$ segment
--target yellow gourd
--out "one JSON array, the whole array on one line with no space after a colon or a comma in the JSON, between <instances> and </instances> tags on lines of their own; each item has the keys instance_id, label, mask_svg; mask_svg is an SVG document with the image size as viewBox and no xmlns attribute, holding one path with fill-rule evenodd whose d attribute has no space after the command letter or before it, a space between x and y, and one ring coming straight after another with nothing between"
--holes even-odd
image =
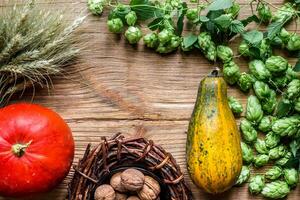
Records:
<instances>
[{"instance_id":1,"label":"yellow gourd","mask_svg":"<svg viewBox=\"0 0 300 200\"><path fill-rule=\"evenodd\" d=\"M210 76L205 78L201 81L195 106L189 125L186 151L187 155L187 165L190 176L194 183L205 191L214 194L223 192L231 188L235 183L240 173L242 166L242 156L240 142L240 134L234 117L229 107L227 99L227 87L223 77L218 77L215 73L215 76Z\"/></svg>"}]
</instances>

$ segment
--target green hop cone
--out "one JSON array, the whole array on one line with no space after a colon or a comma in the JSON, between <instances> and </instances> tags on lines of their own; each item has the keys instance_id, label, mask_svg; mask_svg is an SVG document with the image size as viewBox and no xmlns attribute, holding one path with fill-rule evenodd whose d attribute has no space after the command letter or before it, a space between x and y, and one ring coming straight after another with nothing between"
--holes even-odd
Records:
<instances>
[{"instance_id":1,"label":"green hop cone","mask_svg":"<svg viewBox=\"0 0 300 200\"><path fill-rule=\"evenodd\" d=\"M229 106L234 114L236 115L240 115L243 111L243 107L241 103L236 99L233 97L229 97L228 100Z\"/></svg>"},{"instance_id":2,"label":"green hop cone","mask_svg":"<svg viewBox=\"0 0 300 200\"><path fill-rule=\"evenodd\" d=\"M248 97L247 105L246 110L246 119L253 123L253 124L258 125L261 120L263 116L263 111L260 103L257 97L256 97L252 95Z\"/></svg>"},{"instance_id":3,"label":"green hop cone","mask_svg":"<svg viewBox=\"0 0 300 200\"><path fill-rule=\"evenodd\" d=\"M240 174L235 184L235 185L240 186L247 181L250 177L250 168L247 166L243 166Z\"/></svg>"},{"instance_id":4,"label":"green hop cone","mask_svg":"<svg viewBox=\"0 0 300 200\"><path fill-rule=\"evenodd\" d=\"M270 148L269 154L269 158L273 160L275 160L285 156L287 152L287 148L283 145L282 145L275 147L271 149Z\"/></svg>"},{"instance_id":5,"label":"green hop cone","mask_svg":"<svg viewBox=\"0 0 300 200\"><path fill-rule=\"evenodd\" d=\"M270 40L271 44L272 45L278 47L284 48L285 47L283 41L279 36L275 36L271 42Z\"/></svg>"},{"instance_id":6,"label":"green hop cone","mask_svg":"<svg viewBox=\"0 0 300 200\"><path fill-rule=\"evenodd\" d=\"M249 69L252 74L253 74L256 79L261 80L267 80L271 78L271 74L269 70L268 70L263 62L259 60L254 60L249 63Z\"/></svg>"},{"instance_id":7,"label":"green hop cone","mask_svg":"<svg viewBox=\"0 0 300 200\"><path fill-rule=\"evenodd\" d=\"M270 132L266 135L265 142L267 147L269 148L273 148L277 146L279 144L280 140L280 136L274 133L275 132Z\"/></svg>"},{"instance_id":8,"label":"green hop cone","mask_svg":"<svg viewBox=\"0 0 300 200\"><path fill-rule=\"evenodd\" d=\"M286 86L288 81L288 79L286 75L282 76L280 76L272 77L272 81L270 81L271 86L272 86L277 89L278 88L282 88Z\"/></svg>"},{"instance_id":9,"label":"green hop cone","mask_svg":"<svg viewBox=\"0 0 300 200\"><path fill-rule=\"evenodd\" d=\"M240 88L243 92L248 92L252 86L255 81L255 77L254 79L253 75L245 73L244 71L242 74L241 72L241 75L238 81L238 84Z\"/></svg>"},{"instance_id":10,"label":"green hop cone","mask_svg":"<svg viewBox=\"0 0 300 200\"><path fill-rule=\"evenodd\" d=\"M231 85L234 85L239 79L241 74L240 73L240 69L238 65L233 61L231 61L229 62L224 64L223 68L223 72L224 78L227 83Z\"/></svg>"},{"instance_id":11,"label":"green hop cone","mask_svg":"<svg viewBox=\"0 0 300 200\"><path fill-rule=\"evenodd\" d=\"M286 182L278 180L279 181L270 182L272 183L267 183L261 192L262 196L266 198L273 199L279 199L283 198L289 194L290 190L288 184Z\"/></svg>"},{"instance_id":12,"label":"green hop cone","mask_svg":"<svg viewBox=\"0 0 300 200\"><path fill-rule=\"evenodd\" d=\"M291 169L284 169L283 172L285 181L289 186L293 188L296 187L299 181L299 174L297 170L293 168L289 168Z\"/></svg>"},{"instance_id":13,"label":"green hop cone","mask_svg":"<svg viewBox=\"0 0 300 200\"><path fill-rule=\"evenodd\" d=\"M137 44L142 37L142 33L140 29L137 27L131 26L126 30L125 35L126 38L130 44Z\"/></svg>"},{"instance_id":14,"label":"green hop cone","mask_svg":"<svg viewBox=\"0 0 300 200\"><path fill-rule=\"evenodd\" d=\"M282 43L288 43L289 39L290 39L291 35L285 28L282 28L280 33L279 35L280 39L284 42Z\"/></svg>"},{"instance_id":15,"label":"green hop cone","mask_svg":"<svg viewBox=\"0 0 300 200\"><path fill-rule=\"evenodd\" d=\"M186 16L188 20L192 22L196 20L197 18L198 20L198 9L196 8L189 8L186 13Z\"/></svg>"},{"instance_id":16,"label":"green hop cone","mask_svg":"<svg viewBox=\"0 0 300 200\"><path fill-rule=\"evenodd\" d=\"M273 52L272 49L272 48L269 41L265 39L263 39L260 44L259 48L260 52L260 57L265 59L271 57Z\"/></svg>"},{"instance_id":17,"label":"green hop cone","mask_svg":"<svg viewBox=\"0 0 300 200\"><path fill-rule=\"evenodd\" d=\"M275 117L271 116L264 116L261 121L258 127L259 130L266 133L267 132L271 131L272 130L272 126L274 122L276 119Z\"/></svg>"},{"instance_id":18,"label":"green hop cone","mask_svg":"<svg viewBox=\"0 0 300 200\"><path fill-rule=\"evenodd\" d=\"M260 154L254 157L254 165L257 169L258 168L265 166L269 161L269 156L264 154Z\"/></svg>"},{"instance_id":19,"label":"green hop cone","mask_svg":"<svg viewBox=\"0 0 300 200\"><path fill-rule=\"evenodd\" d=\"M294 17L297 13L292 3L288 2L289 3L285 3L282 7L280 7L274 15L272 20L278 22L284 22L288 21Z\"/></svg>"},{"instance_id":20,"label":"green hop cone","mask_svg":"<svg viewBox=\"0 0 300 200\"><path fill-rule=\"evenodd\" d=\"M254 155L253 151L250 146L243 142L241 142L242 156L243 160L245 163L250 164L254 159Z\"/></svg>"},{"instance_id":21,"label":"green hop cone","mask_svg":"<svg viewBox=\"0 0 300 200\"><path fill-rule=\"evenodd\" d=\"M300 35L299 35L295 33L289 38L286 48L290 51L296 51L300 50Z\"/></svg>"},{"instance_id":22,"label":"green hop cone","mask_svg":"<svg viewBox=\"0 0 300 200\"><path fill-rule=\"evenodd\" d=\"M244 39L239 46L238 50L241 55L246 57L250 57L251 53L250 55L250 48L248 44Z\"/></svg>"},{"instance_id":23,"label":"green hop cone","mask_svg":"<svg viewBox=\"0 0 300 200\"><path fill-rule=\"evenodd\" d=\"M103 9L107 2L105 1L107 0L88 0L88 8L92 14L97 15L101 15L103 13Z\"/></svg>"},{"instance_id":24,"label":"green hop cone","mask_svg":"<svg viewBox=\"0 0 300 200\"><path fill-rule=\"evenodd\" d=\"M239 13L240 9L240 5L236 2L233 2L233 4L230 8L226 9L225 8L225 13L227 14L231 14L231 15L233 19L237 17Z\"/></svg>"},{"instance_id":25,"label":"green hop cone","mask_svg":"<svg viewBox=\"0 0 300 200\"><path fill-rule=\"evenodd\" d=\"M294 71L292 67L289 67L286 72L286 76L289 81L292 81L294 79L300 79L300 72L298 72Z\"/></svg>"},{"instance_id":26,"label":"green hop cone","mask_svg":"<svg viewBox=\"0 0 300 200\"><path fill-rule=\"evenodd\" d=\"M181 38L178 36L172 36L170 42L170 44L169 44L171 48L176 49L180 46L181 42Z\"/></svg>"},{"instance_id":27,"label":"green hop cone","mask_svg":"<svg viewBox=\"0 0 300 200\"><path fill-rule=\"evenodd\" d=\"M158 37L156 33L152 32L153 33L150 33L144 36L143 39L146 46L150 48L158 48L156 47L160 44L159 43Z\"/></svg>"},{"instance_id":28,"label":"green hop cone","mask_svg":"<svg viewBox=\"0 0 300 200\"><path fill-rule=\"evenodd\" d=\"M134 11L130 11L125 17L126 21L129 26L134 26L137 20L137 16L135 12Z\"/></svg>"},{"instance_id":29,"label":"green hop cone","mask_svg":"<svg viewBox=\"0 0 300 200\"><path fill-rule=\"evenodd\" d=\"M177 50L173 48L169 45L167 45L160 43L156 50L156 52L160 53L161 54L165 54L175 51L173 50Z\"/></svg>"},{"instance_id":30,"label":"green hop cone","mask_svg":"<svg viewBox=\"0 0 300 200\"><path fill-rule=\"evenodd\" d=\"M277 180L281 176L283 172L281 167L277 166L274 166L268 170L265 174L265 178L269 180Z\"/></svg>"},{"instance_id":31,"label":"green hop cone","mask_svg":"<svg viewBox=\"0 0 300 200\"><path fill-rule=\"evenodd\" d=\"M287 90L286 92L288 99L294 99L300 96L300 81L299 79L295 79L291 81L287 86Z\"/></svg>"},{"instance_id":32,"label":"green hop cone","mask_svg":"<svg viewBox=\"0 0 300 200\"><path fill-rule=\"evenodd\" d=\"M220 45L218 46L217 47L217 57L224 63L230 62L233 58L233 52L231 48L227 46Z\"/></svg>"},{"instance_id":33,"label":"green hop cone","mask_svg":"<svg viewBox=\"0 0 300 200\"><path fill-rule=\"evenodd\" d=\"M249 121L245 119L243 119L240 124L240 127L244 141L248 143L252 143L256 141L257 139L257 132Z\"/></svg>"},{"instance_id":34,"label":"green hop cone","mask_svg":"<svg viewBox=\"0 0 300 200\"><path fill-rule=\"evenodd\" d=\"M265 83L261 81L256 81L253 86L254 91L256 95L259 98L257 99L263 100L269 98L270 94L271 94L271 90L268 85L268 84Z\"/></svg>"},{"instance_id":35,"label":"green hop cone","mask_svg":"<svg viewBox=\"0 0 300 200\"><path fill-rule=\"evenodd\" d=\"M276 92L273 90L272 89L269 97L269 98L262 100L262 108L264 112L268 114L272 114L276 107L277 103Z\"/></svg>"},{"instance_id":36,"label":"green hop cone","mask_svg":"<svg viewBox=\"0 0 300 200\"><path fill-rule=\"evenodd\" d=\"M113 18L115 19L108 20L107 23L108 28L110 32L115 33L121 33L123 30L124 25L123 24L122 20L119 18Z\"/></svg>"},{"instance_id":37,"label":"green hop cone","mask_svg":"<svg viewBox=\"0 0 300 200\"><path fill-rule=\"evenodd\" d=\"M292 153L291 152L287 152L285 156L282 158L278 159L275 163L277 165L281 166L285 166L289 161L292 157Z\"/></svg>"},{"instance_id":38,"label":"green hop cone","mask_svg":"<svg viewBox=\"0 0 300 200\"><path fill-rule=\"evenodd\" d=\"M207 51L211 45L212 44L212 40L211 35L207 32L203 32L199 34L198 37L198 43L202 51Z\"/></svg>"},{"instance_id":39,"label":"green hop cone","mask_svg":"<svg viewBox=\"0 0 300 200\"><path fill-rule=\"evenodd\" d=\"M260 139L257 139L257 140L254 144L256 151L261 154L268 154L269 151L264 140Z\"/></svg>"},{"instance_id":40,"label":"green hop cone","mask_svg":"<svg viewBox=\"0 0 300 200\"><path fill-rule=\"evenodd\" d=\"M160 33L159 31L158 37L159 41L161 44L165 44L169 42L172 38L173 34L174 35L173 33L174 32L168 29L163 29Z\"/></svg>"},{"instance_id":41,"label":"green hop cone","mask_svg":"<svg viewBox=\"0 0 300 200\"><path fill-rule=\"evenodd\" d=\"M211 44L207 50L208 51L204 52L206 58L211 61L215 61L217 56L217 53L215 44L212 42L211 43Z\"/></svg>"},{"instance_id":42,"label":"green hop cone","mask_svg":"<svg viewBox=\"0 0 300 200\"><path fill-rule=\"evenodd\" d=\"M258 5L257 9L259 18L262 22L267 23L271 20L272 16L272 12L270 8L267 4L263 3L260 2Z\"/></svg>"},{"instance_id":43,"label":"green hop cone","mask_svg":"<svg viewBox=\"0 0 300 200\"><path fill-rule=\"evenodd\" d=\"M255 176L250 178L249 186L249 190L251 194L259 194L262 190L264 188L265 184L264 176L260 175L255 175Z\"/></svg>"},{"instance_id":44,"label":"green hop cone","mask_svg":"<svg viewBox=\"0 0 300 200\"><path fill-rule=\"evenodd\" d=\"M295 105L294 107L295 111L300 112L300 97L296 100Z\"/></svg>"},{"instance_id":45,"label":"green hop cone","mask_svg":"<svg viewBox=\"0 0 300 200\"><path fill-rule=\"evenodd\" d=\"M287 117L279 119L275 121L272 127L272 131L277 134L281 136L281 137L288 136L292 136L296 134L298 130L300 121L299 117L295 117L294 116L290 117Z\"/></svg>"},{"instance_id":46,"label":"green hop cone","mask_svg":"<svg viewBox=\"0 0 300 200\"><path fill-rule=\"evenodd\" d=\"M268 70L273 74L278 74L282 73L286 71L288 67L288 61L282 57L280 56L272 56L266 60L266 64L265 65Z\"/></svg>"}]
</instances>

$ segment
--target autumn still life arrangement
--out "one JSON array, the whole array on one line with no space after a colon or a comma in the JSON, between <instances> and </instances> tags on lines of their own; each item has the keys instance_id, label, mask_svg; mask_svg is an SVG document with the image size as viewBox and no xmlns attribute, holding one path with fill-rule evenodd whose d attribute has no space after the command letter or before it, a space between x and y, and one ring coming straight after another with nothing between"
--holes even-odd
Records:
<instances>
[{"instance_id":1,"label":"autumn still life arrangement","mask_svg":"<svg viewBox=\"0 0 300 200\"><path fill-rule=\"evenodd\" d=\"M188 172L193 183L203 191L215 195L229 190L234 186L240 186L248 182L249 192L253 195L259 195L271 199L283 198L296 188L299 181L300 135L300 34L286 30L285 26L299 18L300 1L294 0L286 2L280 7L264 0L254 0L248 3L253 14L243 20L238 17L243 8L233 0L196 1L192 0L189 5L181 0L152 1L148 0L131 0L126 3L108 0L88 0L87 5L92 14L101 16L103 11L108 10L107 29L116 34L123 34L129 44L135 45L142 40L146 47L153 49L160 54L166 54L178 51L184 52L197 51L218 67L200 82L198 94L188 129L186 147L186 161ZM93 148L89 144L84 155L74 167L74 175L68 186L68 200L126 200L192 200L193 196L175 159L159 145L144 138L125 138L121 133L109 138L102 138L99 144ZM86 17L80 17L71 22L64 17L64 12L43 8L33 1L0 8L0 105L5 106L14 95L22 93L26 88L38 86L51 87L51 75L59 75L66 67L75 62L81 50L78 46L78 35L73 33ZM70 128L58 114L47 108L32 104L23 103L9 105L0 109L0 195L7 197L18 197L22 198L49 191L58 185L67 175L73 162L74 152L74 142ZM238 128L235 118L240 118L245 109L235 97L227 97L227 85L235 86L248 96L245 115L241 120ZM237 38L242 38L237 56L228 44ZM249 70L242 73L235 59L244 59L248 62ZM278 54L276 50L284 51L286 56L299 58L295 66L291 65L286 58ZM255 28L248 29L249 23L256 24ZM266 27L266 31L259 31L262 26ZM264 173L259 169L268 166ZM143 34L143 27L150 31ZM183 32L185 26L189 27L187 32Z\"/></svg>"}]
</instances>

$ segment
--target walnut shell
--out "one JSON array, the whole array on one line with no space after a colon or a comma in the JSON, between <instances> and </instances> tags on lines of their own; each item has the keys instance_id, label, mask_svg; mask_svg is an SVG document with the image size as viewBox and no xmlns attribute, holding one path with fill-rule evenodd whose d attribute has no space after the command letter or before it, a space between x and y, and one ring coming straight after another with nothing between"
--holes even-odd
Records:
<instances>
[{"instance_id":1,"label":"walnut shell","mask_svg":"<svg viewBox=\"0 0 300 200\"><path fill-rule=\"evenodd\" d=\"M122 172L120 172L115 174L111 177L110 182L110 184L114 189L115 190L121 193L123 193L127 192L127 191L124 187L121 182L121 176Z\"/></svg>"},{"instance_id":2,"label":"walnut shell","mask_svg":"<svg viewBox=\"0 0 300 200\"><path fill-rule=\"evenodd\" d=\"M144 184L145 178L144 174L138 170L134 169L128 169L124 171L123 171L121 175L121 182L125 189L132 192L138 191L142 188Z\"/></svg>"},{"instance_id":3,"label":"walnut shell","mask_svg":"<svg viewBox=\"0 0 300 200\"><path fill-rule=\"evenodd\" d=\"M139 192L138 190L138 195L141 200L156 200L158 197L161 191L159 183L156 180L149 176L145 176L145 182L142 189Z\"/></svg>"},{"instance_id":4,"label":"walnut shell","mask_svg":"<svg viewBox=\"0 0 300 200\"><path fill-rule=\"evenodd\" d=\"M97 200L115 200L116 195L115 194L115 193L114 189L109 185L105 184L100 186L95 190L94 199Z\"/></svg>"},{"instance_id":5,"label":"walnut shell","mask_svg":"<svg viewBox=\"0 0 300 200\"><path fill-rule=\"evenodd\" d=\"M127 198L127 200L139 200L141 199L136 196L129 196L131 197Z\"/></svg>"},{"instance_id":6,"label":"walnut shell","mask_svg":"<svg viewBox=\"0 0 300 200\"><path fill-rule=\"evenodd\" d=\"M120 193L116 192L116 196L115 200L127 200L127 195L125 194Z\"/></svg>"}]
</instances>

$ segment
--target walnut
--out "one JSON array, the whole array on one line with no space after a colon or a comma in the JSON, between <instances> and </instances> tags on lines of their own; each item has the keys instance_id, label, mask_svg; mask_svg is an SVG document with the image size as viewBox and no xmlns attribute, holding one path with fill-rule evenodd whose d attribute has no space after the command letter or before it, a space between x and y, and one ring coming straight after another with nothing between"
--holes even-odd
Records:
<instances>
[{"instance_id":1,"label":"walnut","mask_svg":"<svg viewBox=\"0 0 300 200\"><path fill-rule=\"evenodd\" d=\"M161 191L159 183L156 180L149 176L145 176L145 182L142 189L138 192L138 196L139 196L141 200L156 200L158 197Z\"/></svg>"},{"instance_id":2,"label":"walnut","mask_svg":"<svg viewBox=\"0 0 300 200\"><path fill-rule=\"evenodd\" d=\"M139 191L143 187L145 179L145 177L143 173L135 169L128 169L124 171L123 171L121 175L121 182L124 187L129 191L136 192L134 191Z\"/></svg>"},{"instance_id":3,"label":"walnut","mask_svg":"<svg viewBox=\"0 0 300 200\"><path fill-rule=\"evenodd\" d=\"M139 200L141 199L136 196L129 196L131 197L127 198L127 200Z\"/></svg>"},{"instance_id":4,"label":"walnut","mask_svg":"<svg viewBox=\"0 0 300 200\"><path fill-rule=\"evenodd\" d=\"M123 193L127 192L127 191L121 183L121 172L115 174L111 177L110 181L110 184L114 189L115 190L121 193Z\"/></svg>"},{"instance_id":5,"label":"walnut","mask_svg":"<svg viewBox=\"0 0 300 200\"><path fill-rule=\"evenodd\" d=\"M127 200L127 195L125 194L120 193L116 192L116 196L115 200Z\"/></svg>"},{"instance_id":6,"label":"walnut","mask_svg":"<svg viewBox=\"0 0 300 200\"><path fill-rule=\"evenodd\" d=\"M97 200L115 200L115 193L114 189L109 185L105 184L100 186L96 189L94 196L94 199Z\"/></svg>"}]
</instances>

